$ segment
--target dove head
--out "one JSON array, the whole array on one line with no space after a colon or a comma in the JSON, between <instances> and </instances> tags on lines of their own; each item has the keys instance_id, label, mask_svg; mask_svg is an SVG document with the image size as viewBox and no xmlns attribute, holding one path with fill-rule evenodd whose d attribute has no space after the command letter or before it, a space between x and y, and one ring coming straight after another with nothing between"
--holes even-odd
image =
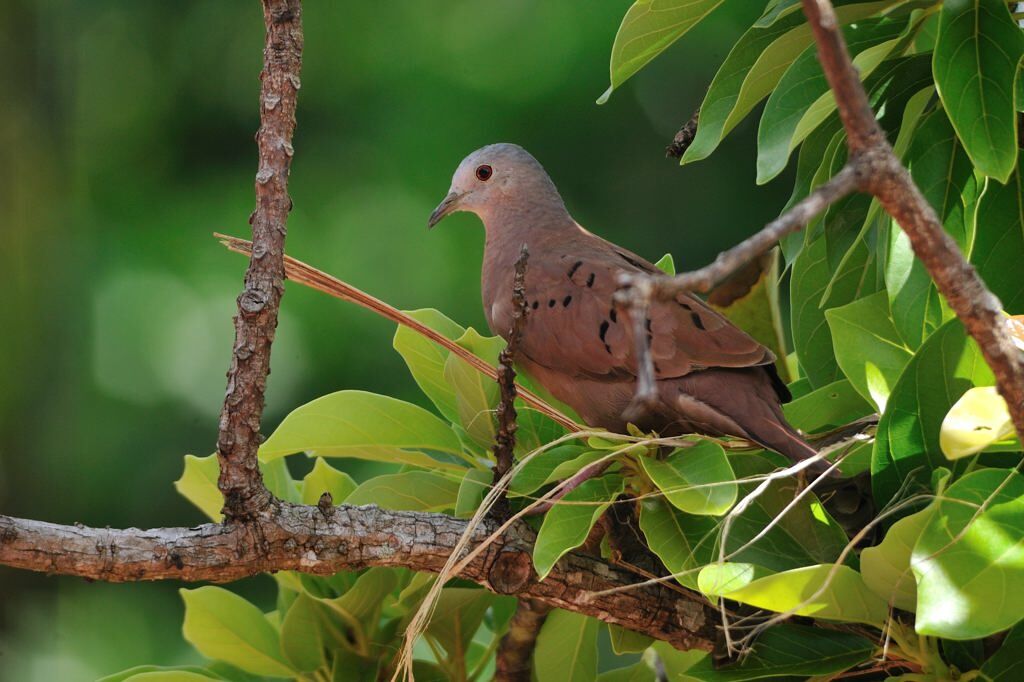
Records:
<instances>
[{"instance_id":1,"label":"dove head","mask_svg":"<svg viewBox=\"0 0 1024 682\"><path fill-rule=\"evenodd\" d=\"M540 212L558 216L567 215L564 204L555 186L540 163L522 147L509 143L499 143L483 147L473 152L462 161L455 172L448 194L431 215L427 227L432 227L449 214L460 211L473 212L481 218L489 231L500 223Z\"/></svg>"}]
</instances>

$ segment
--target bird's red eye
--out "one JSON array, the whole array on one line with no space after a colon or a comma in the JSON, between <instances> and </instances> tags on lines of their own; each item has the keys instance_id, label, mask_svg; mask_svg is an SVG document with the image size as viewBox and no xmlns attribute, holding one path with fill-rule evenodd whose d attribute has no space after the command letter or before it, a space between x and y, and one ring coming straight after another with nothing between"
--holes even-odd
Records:
<instances>
[{"instance_id":1,"label":"bird's red eye","mask_svg":"<svg viewBox=\"0 0 1024 682\"><path fill-rule=\"evenodd\" d=\"M481 181L487 181L492 177L493 171L491 166L485 164L477 167L475 173L477 178Z\"/></svg>"}]
</instances>

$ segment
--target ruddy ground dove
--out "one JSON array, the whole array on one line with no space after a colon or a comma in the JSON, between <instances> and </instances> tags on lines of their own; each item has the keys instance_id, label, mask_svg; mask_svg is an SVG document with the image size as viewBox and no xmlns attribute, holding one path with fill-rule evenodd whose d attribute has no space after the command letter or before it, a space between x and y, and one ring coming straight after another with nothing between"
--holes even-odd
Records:
<instances>
[{"instance_id":1,"label":"ruddy ground dove","mask_svg":"<svg viewBox=\"0 0 1024 682\"><path fill-rule=\"evenodd\" d=\"M493 332L507 339L512 321L514 265L524 243L530 252L525 287L528 308L517 360L522 369L557 398L573 408L589 425L625 433L625 413L636 393L637 367L633 328L627 311L613 305L619 273L658 273L654 264L587 231L570 216L558 191L541 164L520 146L505 143L486 146L466 156L456 171L448 194L429 218L431 227L453 211L470 211L481 217L487 234L482 271L482 294L487 321ZM630 419L639 428L666 436L693 433L747 438L797 461L817 454L784 419L780 404L791 397L776 371L774 354L693 295L679 294L673 300L652 302L646 321L656 378L657 400Z\"/></svg>"}]
</instances>

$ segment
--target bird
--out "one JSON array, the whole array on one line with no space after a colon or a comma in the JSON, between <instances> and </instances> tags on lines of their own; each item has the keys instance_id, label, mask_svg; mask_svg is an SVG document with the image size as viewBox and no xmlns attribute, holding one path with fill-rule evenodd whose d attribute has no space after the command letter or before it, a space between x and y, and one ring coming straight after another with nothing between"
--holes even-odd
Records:
<instances>
[{"instance_id":1,"label":"bird","mask_svg":"<svg viewBox=\"0 0 1024 682\"><path fill-rule=\"evenodd\" d=\"M656 398L628 412L637 390L638 368L630 311L616 306L614 298L621 275L661 274L650 261L587 230L573 219L553 181L540 163L528 151L513 143L496 143L472 151L456 168L449 191L427 220L429 229L454 212L474 212L482 221L486 235L481 274L481 288L486 320L492 332L508 341L514 312L513 283L515 264L524 246L529 253L524 285L526 306L516 361L520 369L559 400L571 407L589 426L627 434L627 424L664 436L695 434L744 438L798 462L818 454L785 419L781 405L792 397L775 366L774 354L696 296L681 292L669 300L652 301L645 321L656 381Z\"/></svg>"}]
</instances>

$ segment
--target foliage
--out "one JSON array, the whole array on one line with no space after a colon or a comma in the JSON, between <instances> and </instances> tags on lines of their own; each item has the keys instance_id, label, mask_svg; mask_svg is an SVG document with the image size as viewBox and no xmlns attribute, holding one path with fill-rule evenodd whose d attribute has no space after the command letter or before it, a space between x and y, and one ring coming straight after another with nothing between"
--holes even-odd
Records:
<instances>
[{"instance_id":1,"label":"foliage","mask_svg":"<svg viewBox=\"0 0 1024 682\"><path fill-rule=\"evenodd\" d=\"M781 465L774 452L736 450L719 440L692 437L666 448L643 434L569 437L561 426L522 404L517 466L509 489L513 511L522 510L581 470L601 461L607 468L569 493L540 520L534 563L543 578L566 552L615 543L598 522L611 508L635 511L635 530L679 584L727 604L848 624L847 630L755 620L752 655L718 668L708 656L633 639L586 617L556 610L539 634L536 679L596 679L599 635L607 629L617 651L645 650L643 662L629 662L597 679L651 680L656 657L674 679L711 681L835 675L873 660L882 630L893 637L887 653L938 679L951 670L996 679L1024 663L1019 647L1005 646L986 660L955 655L970 643L1012 628L1009 643L1019 638L1024 605L1011 587L1024 579L1024 483L1017 472L1022 456L989 389L994 380L973 342L946 308L897 227L870 198L855 196L840 202L783 245L796 400L785 408L794 425L817 434L879 412L874 442L840 450L842 473L869 475L878 516L852 540L818 497L790 477L770 477ZM1024 290L1016 267L1024 253L1024 196L1018 143L1024 36L1003 0L839 0L834 5L878 119L948 231L1008 307L1024 305ZM393 343L435 411L374 393L341 390L295 409L262 446L261 462L268 485L281 498L310 503L329 490L334 501L471 516L489 483L497 390L446 350L402 328ZM248 679L248 675L313 679L373 679L390 672L394 652L433 578L397 569L373 569L324 577L279 573L277 608L268 614L221 588L185 590L185 637L214 665L178 670L179 679ZM775 178L797 154L792 204L833 175L845 161L844 134L815 55L809 28L795 0L770 0L732 47L703 99L696 139L682 158L684 165L706 157L763 101L756 158L759 183ZM512 601L452 580L416 650L417 679L475 680L492 674L494 651L511 615ZM611 87L605 97L723 3L688 0L638 0L627 12L612 50ZM216 459L188 457L177 490L216 520ZM435 310L419 310L414 316L493 365L502 342L464 327ZM341 457L401 463L400 470L356 482L327 463ZM779 305L747 305L734 320L744 326L778 330ZM287 458L304 453L316 463L303 481L292 480ZM140 668L108 679L150 680L157 671ZM778 281L768 277L757 297L776 302Z\"/></svg>"}]
</instances>

